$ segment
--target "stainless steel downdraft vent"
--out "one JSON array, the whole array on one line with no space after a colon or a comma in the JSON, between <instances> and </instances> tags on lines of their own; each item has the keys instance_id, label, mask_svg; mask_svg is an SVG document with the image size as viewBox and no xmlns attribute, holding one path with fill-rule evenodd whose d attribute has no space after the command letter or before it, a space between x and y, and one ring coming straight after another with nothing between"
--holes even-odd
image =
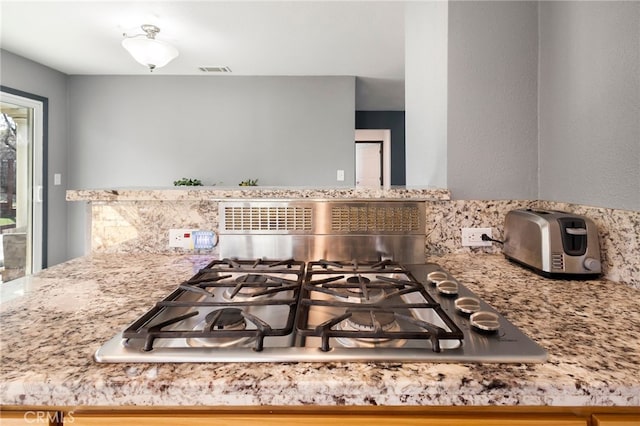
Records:
<instances>
[{"instance_id":1,"label":"stainless steel downdraft vent","mask_svg":"<svg viewBox=\"0 0 640 426\"><path fill-rule=\"evenodd\" d=\"M265 206L237 206L235 207L224 207L224 231L310 231L312 227L312 209L308 207L285 206L281 207Z\"/></svg>"},{"instance_id":2,"label":"stainless steel downdraft vent","mask_svg":"<svg viewBox=\"0 0 640 426\"><path fill-rule=\"evenodd\" d=\"M219 217L219 248L221 257L236 257L242 259L253 259L257 258L309 260L318 259L345 260L361 259L372 260L390 259L407 264L425 263L425 234L426 212L424 202L408 200L311 200L220 200L218 205Z\"/></svg>"},{"instance_id":3,"label":"stainless steel downdraft vent","mask_svg":"<svg viewBox=\"0 0 640 426\"><path fill-rule=\"evenodd\" d=\"M258 233L279 234L287 233L313 235L352 235L357 234L378 236L391 234L404 235L408 234L425 236L425 218L424 203L411 201L390 201L296 200L266 201L248 200L246 201L222 201L219 206L220 210L220 233L225 234L254 234Z\"/></svg>"},{"instance_id":4,"label":"stainless steel downdraft vent","mask_svg":"<svg viewBox=\"0 0 640 426\"><path fill-rule=\"evenodd\" d=\"M232 72L230 68L227 66L202 66L204 67L199 67L199 70L203 72L212 73L228 73Z\"/></svg>"},{"instance_id":5,"label":"stainless steel downdraft vent","mask_svg":"<svg viewBox=\"0 0 640 426\"><path fill-rule=\"evenodd\" d=\"M331 227L332 231L343 232L362 232L366 233L403 232L416 232L424 231L424 226L421 222L421 216L418 206L412 205L397 205L389 204L379 205L375 203L364 203L359 205L353 205L333 206L331 213Z\"/></svg>"}]
</instances>

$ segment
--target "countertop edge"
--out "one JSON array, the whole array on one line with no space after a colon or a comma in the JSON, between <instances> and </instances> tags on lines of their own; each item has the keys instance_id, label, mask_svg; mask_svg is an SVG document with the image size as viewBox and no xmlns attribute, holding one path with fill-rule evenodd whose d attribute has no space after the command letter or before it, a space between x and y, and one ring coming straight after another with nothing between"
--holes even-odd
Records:
<instances>
[{"instance_id":1,"label":"countertop edge","mask_svg":"<svg viewBox=\"0 0 640 426\"><path fill-rule=\"evenodd\" d=\"M257 198L284 199L288 198L297 199L367 199L386 200L411 199L439 201L446 201L451 200L451 193L448 189L432 188L392 187L388 188L354 188L350 187L318 188L274 187L247 187L243 188L231 187L188 187L183 188L123 188L66 190L66 201L217 201L223 199L244 199Z\"/></svg>"}]
</instances>

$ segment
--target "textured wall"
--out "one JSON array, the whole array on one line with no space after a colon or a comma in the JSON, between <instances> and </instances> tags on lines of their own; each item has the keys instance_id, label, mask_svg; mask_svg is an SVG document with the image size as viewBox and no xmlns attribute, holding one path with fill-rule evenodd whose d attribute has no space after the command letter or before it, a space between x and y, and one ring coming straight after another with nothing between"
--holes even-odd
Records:
<instances>
[{"instance_id":1,"label":"textured wall","mask_svg":"<svg viewBox=\"0 0 640 426\"><path fill-rule=\"evenodd\" d=\"M47 98L49 102L48 133L48 188L47 266L53 265L69 259L67 252L67 205L65 199L65 191L67 187L67 78L64 74L4 50L0 50L0 67L1 84L10 88L30 93ZM62 185L54 186L53 173L62 173Z\"/></svg>"},{"instance_id":2,"label":"textured wall","mask_svg":"<svg viewBox=\"0 0 640 426\"><path fill-rule=\"evenodd\" d=\"M279 185L354 185L354 92L355 82L353 77L238 77L216 76L197 77L163 76L69 76L69 113L73 120L70 127L70 185L75 188L88 188L146 186L171 186L174 180L184 177L201 179L205 184L236 185L245 179L259 179L259 184L268 186ZM336 182L336 169L343 169L348 178L343 182Z\"/></svg>"},{"instance_id":3,"label":"textured wall","mask_svg":"<svg viewBox=\"0 0 640 426\"><path fill-rule=\"evenodd\" d=\"M537 2L483 2L449 2L448 103L447 187L455 199L537 199L537 51L538 25Z\"/></svg>"},{"instance_id":4,"label":"textured wall","mask_svg":"<svg viewBox=\"0 0 640 426\"><path fill-rule=\"evenodd\" d=\"M447 68L448 18L449 6L448 2L426 1L424 2L407 2L405 12L405 103L406 125L406 185L428 185L447 189Z\"/></svg>"},{"instance_id":5,"label":"textured wall","mask_svg":"<svg viewBox=\"0 0 640 426\"><path fill-rule=\"evenodd\" d=\"M540 2L540 105L539 126L540 156L540 198L545 199L640 211L640 2Z\"/></svg>"}]
</instances>

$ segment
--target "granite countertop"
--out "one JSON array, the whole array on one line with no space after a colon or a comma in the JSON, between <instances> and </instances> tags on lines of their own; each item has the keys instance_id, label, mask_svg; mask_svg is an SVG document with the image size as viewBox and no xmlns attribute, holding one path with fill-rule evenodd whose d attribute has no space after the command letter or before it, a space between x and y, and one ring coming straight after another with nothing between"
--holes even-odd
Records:
<instances>
[{"instance_id":1,"label":"granite countertop","mask_svg":"<svg viewBox=\"0 0 640 426\"><path fill-rule=\"evenodd\" d=\"M203 187L184 186L165 188L120 188L68 190L65 197L69 201L110 202L117 201L182 201L205 200L238 199L294 199L298 200L311 199L348 199L353 200L364 199L397 200L407 199L416 200L451 200L451 195L448 189L426 187L394 186L386 188L342 187L279 187L257 186L251 187L227 186L215 186Z\"/></svg>"},{"instance_id":2,"label":"granite countertop","mask_svg":"<svg viewBox=\"0 0 640 426\"><path fill-rule=\"evenodd\" d=\"M626 285L604 280L580 281L557 281L545 279L506 261L501 255L455 254L429 258L449 270L456 278L500 311L549 352L548 362L540 364L349 363L301 363L113 364L98 364L91 358L95 350L207 262L207 256L97 254L58 265L22 281L2 284L2 302L0 306L0 405L43 406L135 406L354 405L461 405L640 406L640 292Z\"/></svg>"}]
</instances>

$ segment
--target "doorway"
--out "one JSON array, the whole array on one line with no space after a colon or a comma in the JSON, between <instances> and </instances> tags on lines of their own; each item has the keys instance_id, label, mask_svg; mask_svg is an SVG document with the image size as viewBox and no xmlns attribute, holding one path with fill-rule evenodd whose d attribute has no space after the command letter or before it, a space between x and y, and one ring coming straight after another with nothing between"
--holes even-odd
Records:
<instances>
[{"instance_id":1,"label":"doorway","mask_svg":"<svg viewBox=\"0 0 640 426\"><path fill-rule=\"evenodd\" d=\"M390 188L391 164L391 133L389 129L359 129L355 131L355 161L356 187L379 187Z\"/></svg>"},{"instance_id":2,"label":"doorway","mask_svg":"<svg viewBox=\"0 0 640 426\"><path fill-rule=\"evenodd\" d=\"M47 99L2 87L0 94L0 267L2 282L10 281L42 270L44 258L44 174L45 114Z\"/></svg>"},{"instance_id":3,"label":"doorway","mask_svg":"<svg viewBox=\"0 0 640 426\"><path fill-rule=\"evenodd\" d=\"M355 179L356 187L378 187L382 186L383 179L382 162L382 141L362 142L357 141L355 152L356 165L355 170Z\"/></svg>"}]
</instances>

